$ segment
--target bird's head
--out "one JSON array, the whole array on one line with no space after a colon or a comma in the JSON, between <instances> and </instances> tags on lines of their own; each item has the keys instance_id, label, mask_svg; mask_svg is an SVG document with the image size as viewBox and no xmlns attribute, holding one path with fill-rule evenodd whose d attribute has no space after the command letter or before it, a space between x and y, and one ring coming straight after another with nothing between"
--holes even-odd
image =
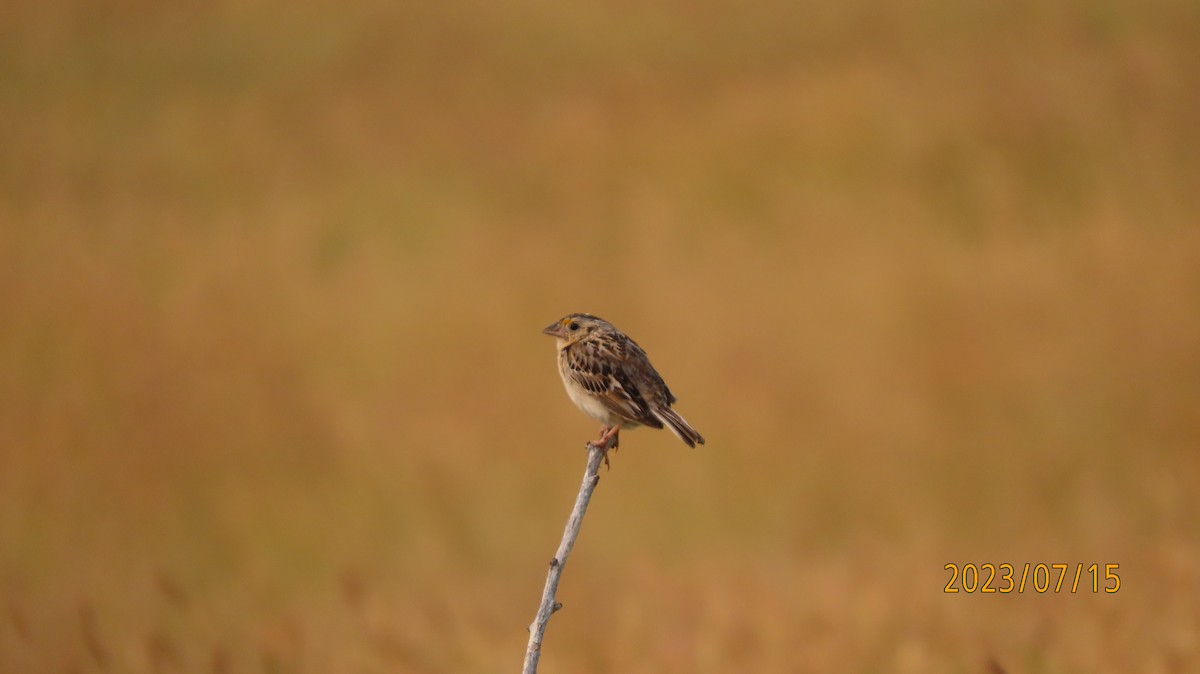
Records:
<instances>
[{"instance_id":1,"label":"bird's head","mask_svg":"<svg viewBox=\"0 0 1200 674\"><path fill-rule=\"evenodd\" d=\"M573 313L567 315L543 329L542 333L555 337L559 348L572 344L599 329L610 326L606 321L590 314L580 313Z\"/></svg>"}]
</instances>

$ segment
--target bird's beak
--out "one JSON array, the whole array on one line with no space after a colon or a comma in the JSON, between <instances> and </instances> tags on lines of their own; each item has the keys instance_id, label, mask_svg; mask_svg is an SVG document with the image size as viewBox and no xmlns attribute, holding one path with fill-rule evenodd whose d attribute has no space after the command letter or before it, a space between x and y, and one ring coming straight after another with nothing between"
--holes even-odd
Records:
<instances>
[{"instance_id":1,"label":"bird's beak","mask_svg":"<svg viewBox=\"0 0 1200 674\"><path fill-rule=\"evenodd\" d=\"M563 332L561 322L555 322L544 328L542 332L544 334L556 337L563 337Z\"/></svg>"}]
</instances>

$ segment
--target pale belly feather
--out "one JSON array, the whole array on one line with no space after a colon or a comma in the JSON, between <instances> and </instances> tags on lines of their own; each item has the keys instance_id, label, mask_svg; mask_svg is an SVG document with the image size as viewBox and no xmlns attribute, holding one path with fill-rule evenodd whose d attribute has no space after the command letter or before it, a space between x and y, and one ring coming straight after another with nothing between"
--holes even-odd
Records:
<instances>
[{"instance_id":1,"label":"pale belly feather","mask_svg":"<svg viewBox=\"0 0 1200 674\"><path fill-rule=\"evenodd\" d=\"M619 425L624 428L631 428L637 426L638 424L617 418L612 413L603 403L572 380L560 372L566 390L571 400L588 416L606 426Z\"/></svg>"}]
</instances>

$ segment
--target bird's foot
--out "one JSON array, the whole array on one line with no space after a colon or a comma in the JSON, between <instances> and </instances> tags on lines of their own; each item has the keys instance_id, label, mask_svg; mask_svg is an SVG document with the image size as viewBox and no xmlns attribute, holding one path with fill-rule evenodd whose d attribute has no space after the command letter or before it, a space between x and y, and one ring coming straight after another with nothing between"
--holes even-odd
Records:
<instances>
[{"instance_id":1,"label":"bird's foot","mask_svg":"<svg viewBox=\"0 0 1200 674\"><path fill-rule=\"evenodd\" d=\"M601 452L602 459L606 468L610 470L611 466L608 455L609 451L613 448L603 443L597 442L588 442L586 446L588 450L597 450Z\"/></svg>"},{"instance_id":2,"label":"bird's foot","mask_svg":"<svg viewBox=\"0 0 1200 674\"><path fill-rule=\"evenodd\" d=\"M610 427L606 426L603 428L599 439L600 444L609 446L614 450L618 448L619 444L619 436L620 426L615 425Z\"/></svg>"},{"instance_id":3,"label":"bird's foot","mask_svg":"<svg viewBox=\"0 0 1200 674\"><path fill-rule=\"evenodd\" d=\"M600 449L606 469L611 470L611 466L608 455L609 452L617 450L619 443L619 433L620 427L615 425L611 427L606 426L602 428L598 441L588 443L588 449Z\"/></svg>"}]
</instances>

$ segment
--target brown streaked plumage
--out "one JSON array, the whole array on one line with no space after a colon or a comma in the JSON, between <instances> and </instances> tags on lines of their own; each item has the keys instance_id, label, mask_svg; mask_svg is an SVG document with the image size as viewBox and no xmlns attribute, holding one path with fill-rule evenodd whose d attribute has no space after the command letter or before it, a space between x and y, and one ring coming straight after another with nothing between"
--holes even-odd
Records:
<instances>
[{"instance_id":1,"label":"brown streaked plumage","mask_svg":"<svg viewBox=\"0 0 1200 674\"><path fill-rule=\"evenodd\" d=\"M572 313L546 327L543 332L556 338L559 372L569 396L580 409L603 425L599 442L602 447L611 437L613 449L617 447L619 429L644 425L661 429L665 426L690 447L706 442L671 406L677 400L639 345L608 322L590 314Z\"/></svg>"}]
</instances>

